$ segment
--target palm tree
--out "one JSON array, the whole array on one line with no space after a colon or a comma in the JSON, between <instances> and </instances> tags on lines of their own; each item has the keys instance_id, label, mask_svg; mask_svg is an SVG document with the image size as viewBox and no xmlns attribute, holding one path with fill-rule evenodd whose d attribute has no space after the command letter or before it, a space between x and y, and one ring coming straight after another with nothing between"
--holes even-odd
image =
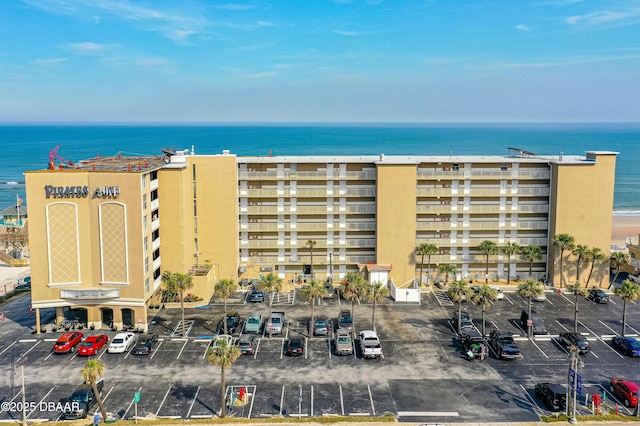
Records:
<instances>
[{"instance_id":1,"label":"palm tree","mask_svg":"<svg viewBox=\"0 0 640 426\"><path fill-rule=\"evenodd\" d=\"M623 301L623 309L622 332L622 336L625 336L626 322L626 314L627 302L631 302L634 301L640 297L640 285L631 281L627 279L623 281L621 286L614 289L614 294L621 297Z\"/></svg>"},{"instance_id":2,"label":"palm tree","mask_svg":"<svg viewBox=\"0 0 640 426\"><path fill-rule=\"evenodd\" d=\"M507 256L507 264L508 268L507 279L507 284L510 284L511 260L511 256L517 254L521 251L521 247L517 243L513 242L509 242L501 249L502 253Z\"/></svg>"},{"instance_id":3,"label":"palm tree","mask_svg":"<svg viewBox=\"0 0 640 426\"><path fill-rule=\"evenodd\" d=\"M586 260L589 255L590 250L588 246L582 244L578 244L572 251L572 255L577 256L576 267L576 281L580 281L580 267L583 260Z\"/></svg>"},{"instance_id":4,"label":"palm tree","mask_svg":"<svg viewBox=\"0 0 640 426\"><path fill-rule=\"evenodd\" d=\"M529 277L533 276L532 275L532 267L534 262L539 261L542 257L542 250L540 246L532 244L530 244L522 249L522 257L524 260L529 262Z\"/></svg>"},{"instance_id":5,"label":"palm tree","mask_svg":"<svg viewBox=\"0 0 640 426\"><path fill-rule=\"evenodd\" d=\"M589 274L586 282L586 286L588 287L596 262L601 262L606 259L606 255L602 252L600 248L595 247L590 250L587 256L587 260L591 263Z\"/></svg>"},{"instance_id":6,"label":"palm tree","mask_svg":"<svg viewBox=\"0 0 640 426\"><path fill-rule=\"evenodd\" d=\"M524 297L528 299L528 318L531 318L532 302L533 297L539 296L544 293L544 289L541 283L531 278L527 278L524 283L518 284L517 294ZM530 339L532 336L532 327L529 325L527 328L527 335Z\"/></svg>"},{"instance_id":7,"label":"palm tree","mask_svg":"<svg viewBox=\"0 0 640 426\"><path fill-rule=\"evenodd\" d=\"M553 236L552 243L554 247L560 250L560 287L562 287L564 282L563 266L564 256L564 252L567 250L573 250L575 246L575 241L574 237L566 233L561 233Z\"/></svg>"},{"instance_id":8,"label":"palm tree","mask_svg":"<svg viewBox=\"0 0 640 426\"><path fill-rule=\"evenodd\" d=\"M304 244L309 247L310 251L310 272L311 278L313 281L314 276L313 271L313 248L317 245L317 241L313 240L309 240Z\"/></svg>"},{"instance_id":9,"label":"palm tree","mask_svg":"<svg viewBox=\"0 0 640 426\"><path fill-rule=\"evenodd\" d=\"M100 360L96 359L90 359L85 362L84 366L81 371L81 373L86 383L91 383L93 391L103 418L106 424L107 415L100 393L97 388L97 382L99 378L103 375L105 370L105 366Z\"/></svg>"},{"instance_id":10,"label":"palm tree","mask_svg":"<svg viewBox=\"0 0 640 426\"><path fill-rule=\"evenodd\" d=\"M427 283L428 285L431 266L431 256L438 251L438 247L434 244L427 243L423 243L415 248L415 253L421 256L420 269L420 284L422 287L423 267L425 254L428 258L428 266Z\"/></svg>"},{"instance_id":11,"label":"palm tree","mask_svg":"<svg viewBox=\"0 0 640 426\"><path fill-rule=\"evenodd\" d=\"M358 303L366 297L370 283L361 275L354 272L349 272L346 276L341 289L342 294L345 299L351 302L352 328L353 333L355 336L355 303Z\"/></svg>"},{"instance_id":12,"label":"palm tree","mask_svg":"<svg viewBox=\"0 0 640 426\"><path fill-rule=\"evenodd\" d=\"M630 257L628 253L624 252L615 252L610 255L610 267L616 269L616 273L613 280L609 285L610 289L617 279L621 268L629 263Z\"/></svg>"},{"instance_id":13,"label":"palm tree","mask_svg":"<svg viewBox=\"0 0 640 426\"><path fill-rule=\"evenodd\" d=\"M445 287L448 283L448 279L450 275L454 275L457 271L457 269L455 265L451 264L442 264L438 266L438 272L440 273L444 273L445 275Z\"/></svg>"},{"instance_id":14,"label":"palm tree","mask_svg":"<svg viewBox=\"0 0 640 426\"><path fill-rule=\"evenodd\" d=\"M214 287L214 293L217 298L223 298L224 302L224 311L223 324L224 334L227 335L227 298L232 294L238 290L238 286L234 280L230 278L223 278L216 283Z\"/></svg>"},{"instance_id":15,"label":"palm tree","mask_svg":"<svg viewBox=\"0 0 640 426\"><path fill-rule=\"evenodd\" d=\"M496 255L499 251L498 246L492 241L488 240L484 240L478 247L478 249L483 256L485 256L486 265L485 272L485 284L488 284L489 270L489 260L491 255Z\"/></svg>"},{"instance_id":16,"label":"palm tree","mask_svg":"<svg viewBox=\"0 0 640 426\"><path fill-rule=\"evenodd\" d=\"M470 298L473 292L468 286L467 281L463 280L452 282L447 292L447 296L454 302L458 303L458 320L457 329L459 335L461 331L461 322L462 302Z\"/></svg>"},{"instance_id":17,"label":"palm tree","mask_svg":"<svg viewBox=\"0 0 640 426\"><path fill-rule=\"evenodd\" d=\"M213 347L210 348L207 357L208 362L220 367L221 371L221 416L223 419L226 415L226 400L225 402L226 391L225 370L231 367L242 354L238 347L234 345L229 345L225 339L218 339Z\"/></svg>"},{"instance_id":18,"label":"palm tree","mask_svg":"<svg viewBox=\"0 0 640 426\"><path fill-rule=\"evenodd\" d=\"M182 337L186 337L186 325L184 315L184 299L183 295L185 291L193 287L193 281L191 275L179 273L173 273L167 269L162 276L162 281L164 284L166 290L175 293L179 293L180 297L181 313Z\"/></svg>"},{"instance_id":19,"label":"palm tree","mask_svg":"<svg viewBox=\"0 0 640 426\"><path fill-rule=\"evenodd\" d=\"M268 321L270 321L272 313L272 308L273 296L274 292L280 292L282 289L282 279L275 274L271 272L265 276L260 280L258 284L258 288L262 291L268 292L269 296L269 312ZM273 337L272 336L272 332L269 327L269 338Z\"/></svg>"},{"instance_id":20,"label":"palm tree","mask_svg":"<svg viewBox=\"0 0 640 426\"><path fill-rule=\"evenodd\" d=\"M368 300L373 302L372 313L372 329L376 332L375 321L375 316L376 302L384 302L385 298L389 296L390 292L387 286L380 282L376 282L371 284L369 288L366 296Z\"/></svg>"},{"instance_id":21,"label":"palm tree","mask_svg":"<svg viewBox=\"0 0 640 426\"><path fill-rule=\"evenodd\" d=\"M305 285L301 289L300 294L307 302L311 302L311 317L309 327L309 332L311 335L313 328L315 318L314 313L314 309L316 300L327 295L327 290L324 285L320 282L316 280L311 280L311 282Z\"/></svg>"},{"instance_id":22,"label":"palm tree","mask_svg":"<svg viewBox=\"0 0 640 426\"><path fill-rule=\"evenodd\" d=\"M481 306L482 308L482 335L485 336L485 310L491 306L493 301L496 301L498 296L498 290L487 285L488 284L483 284L479 289L473 296L473 302Z\"/></svg>"},{"instance_id":23,"label":"palm tree","mask_svg":"<svg viewBox=\"0 0 640 426\"><path fill-rule=\"evenodd\" d=\"M581 282L577 281L573 284L568 286L568 290L575 295L575 300L574 323L574 332L578 333L578 309L579 297L586 297L588 293L586 287L581 287Z\"/></svg>"}]
</instances>

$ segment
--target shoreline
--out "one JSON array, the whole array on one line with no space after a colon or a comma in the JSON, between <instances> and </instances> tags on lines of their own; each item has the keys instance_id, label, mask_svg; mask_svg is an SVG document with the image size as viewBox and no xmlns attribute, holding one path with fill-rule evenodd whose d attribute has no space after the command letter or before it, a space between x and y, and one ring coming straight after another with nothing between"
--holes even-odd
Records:
<instances>
[{"instance_id":1,"label":"shoreline","mask_svg":"<svg viewBox=\"0 0 640 426\"><path fill-rule=\"evenodd\" d=\"M625 247L627 242L638 243L638 240L640 232L640 211L621 211L615 212L614 210L612 217L612 225L611 246L620 246Z\"/></svg>"}]
</instances>

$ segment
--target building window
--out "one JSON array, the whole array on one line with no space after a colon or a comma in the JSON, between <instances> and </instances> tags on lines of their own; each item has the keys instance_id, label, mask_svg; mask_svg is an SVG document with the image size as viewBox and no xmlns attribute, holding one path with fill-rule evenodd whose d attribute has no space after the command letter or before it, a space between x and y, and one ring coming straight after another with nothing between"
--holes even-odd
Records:
<instances>
[{"instance_id":1,"label":"building window","mask_svg":"<svg viewBox=\"0 0 640 426\"><path fill-rule=\"evenodd\" d=\"M153 201L157 199L158 197L158 193L157 189L151 192L151 201Z\"/></svg>"},{"instance_id":2,"label":"building window","mask_svg":"<svg viewBox=\"0 0 640 426\"><path fill-rule=\"evenodd\" d=\"M147 232L147 217L145 214L143 217L143 231Z\"/></svg>"},{"instance_id":3,"label":"building window","mask_svg":"<svg viewBox=\"0 0 640 426\"><path fill-rule=\"evenodd\" d=\"M158 279L161 275L160 268L159 268L154 271L153 276L154 280Z\"/></svg>"},{"instance_id":4,"label":"building window","mask_svg":"<svg viewBox=\"0 0 640 426\"><path fill-rule=\"evenodd\" d=\"M193 190L193 197L195 200L196 196L196 164L192 165L192 172Z\"/></svg>"},{"instance_id":5,"label":"building window","mask_svg":"<svg viewBox=\"0 0 640 426\"><path fill-rule=\"evenodd\" d=\"M149 293L150 289L150 282L149 278L146 278L145 281L145 293Z\"/></svg>"},{"instance_id":6,"label":"building window","mask_svg":"<svg viewBox=\"0 0 640 426\"><path fill-rule=\"evenodd\" d=\"M153 259L154 261L160 257L160 250L159 248L157 249L153 252Z\"/></svg>"},{"instance_id":7,"label":"building window","mask_svg":"<svg viewBox=\"0 0 640 426\"><path fill-rule=\"evenodd\" d=\"M459 164L457 163L453 163L452 168L455 171L459 171Z\"/></svg>"},{"instance_id":8,"label":"building window","mask_svg":"<svg viewBox=\"0 0 640 426\"><path fill-rule=\"evenodd\" d=\"M146 256L145 258L144 265L144 272L145 274L148 273L149 269L149 260Z\"/></svg>"},{"instance_id":9,"label":"building window","mask_svg":"<svg viewBox=\"0 0 640 426\"><path fill-rule=\"evenodd\" d=\"M145 193L143 196L142 202L143 204L143 211L146 211L147 207L147 197Z\"/></svg>"},{"instance_id":10,"label":"building window","mask_svg":"<svg viewBox=\"0 0 640 426\"><path fill-rule=\"evenodd\" d=\"M144 249L144 253L147 253L148 251L148 238L149 237L145 236L143 241ZM146 225L146 220L145 223Z\"/></svg>"},{"instance_id":11,"label":"building window","mask_svg":"<svg viewBox=\"0 0 640 426\"><path fill-rule=\"evenodd\" d=\"M152 234L152 241L154 241L159 238L159 230L155 230Z\"/></svg>"},{"instance_id":12,"label":"building window","mask_svg":"<svg viewBox=\"0 0 640 426\"><path fill-rule=\"evenodd\" d=\"M507 171L508 169L506 162L505 164L504 162L501 166L501 170L503 171Z\"/></svg>"},{"instance_id":13,"label":"building window","mask_svg":"<svg viewBox=\"0 0 640 426\"><path fill-rule=\"evenodd\" d=\"M150 172L150 180L152 181L157 179L158 177L158 172L157 170Z\"/></svg>"}]
</instances>

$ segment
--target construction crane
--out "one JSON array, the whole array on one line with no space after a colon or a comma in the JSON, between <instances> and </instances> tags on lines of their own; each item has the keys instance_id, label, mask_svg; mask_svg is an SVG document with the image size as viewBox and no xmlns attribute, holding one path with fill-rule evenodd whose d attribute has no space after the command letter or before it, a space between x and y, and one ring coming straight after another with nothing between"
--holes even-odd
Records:
<instances>
[{"instance_id":1,"label":"construction crane","mask_svg":"<svg viewBox=\"0 0 640 426\"><path fill-rule=\"evenodd\" d=\"M74 167L73 161L65 159L65 158L58 154L58 151L61 145L62 144L58 144L55 148L49 151L49 170L55 170L55 163L57 159L60 163L60 168L64 167L62 166Z\"/></svg>"}]
</instances>

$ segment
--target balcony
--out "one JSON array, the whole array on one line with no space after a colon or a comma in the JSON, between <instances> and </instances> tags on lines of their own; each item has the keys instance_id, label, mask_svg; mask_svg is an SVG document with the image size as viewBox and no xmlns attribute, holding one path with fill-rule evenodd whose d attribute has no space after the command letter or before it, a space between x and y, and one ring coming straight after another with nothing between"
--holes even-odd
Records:
<instances>
[{"instance_id":1,"label":"balcony","mask_svg":"<svg viewBox=\"0 0 640 426\"><path fill-rule=\"evenodd\" d=\"M157 179L150 181L150 190L153 190L158 188L159 184L159 180Z\"/></svg>"},{"instance_id":2,"label":"balcony","mask_svg":"<svg viewBox=\"0 0 640 426\"><path fill-rule=\"evenodd\" d=\"M155 250L160 247L160 239L159 237L154 240L153 239L152 246L152 250Z\"/></svg>"},{"instance_id":3,"label":"balcony","mask_svg":"<svg viewBox=\"0 0 640 426\"><path fill-rule=\"evenodd\" d=\"M151 225L151 230L153 231L159 228L160 224L160 219L158 218L154 219L156 220L152 220Z\"/></svg>"},{"instance_id":4,"label":"balcony","mask_svg":"<svg viewBox=\"0 0 640 426\"><path fill-rule=\"evenodd\" d=\"M159 205L159 200L157 197L155 200L151 201L150 206L152 211L158 209Z\"/></svg>"},{"instance_id":5,"label":"balcony","mask_svg":"<svg viewBox=\"0 0 640 426\"><path fill-rule=\"evenodd\" d=\"M161 265L161 257L159 256L158 258L153 261L153 270L154 270L158 269Z\"/></svg>"}]
</instances>

